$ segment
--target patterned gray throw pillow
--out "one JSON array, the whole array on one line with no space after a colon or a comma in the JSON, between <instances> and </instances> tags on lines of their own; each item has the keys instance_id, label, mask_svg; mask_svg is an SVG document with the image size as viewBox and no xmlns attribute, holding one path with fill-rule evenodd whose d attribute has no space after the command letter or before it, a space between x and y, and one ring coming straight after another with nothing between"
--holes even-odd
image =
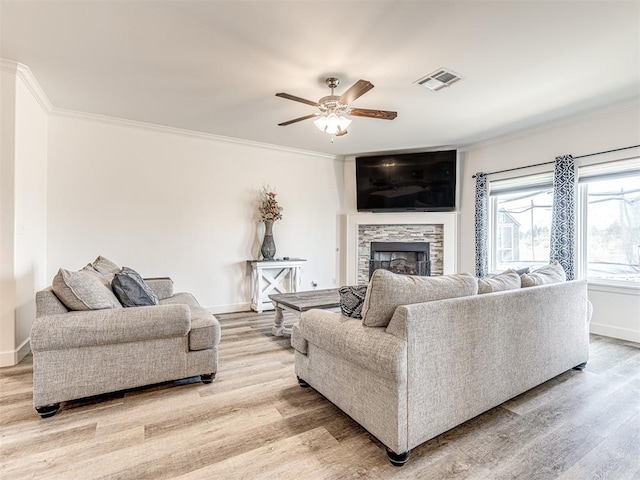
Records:
<instances>
[{"instance_id":1,"label":"patterned gray throw pillow","mask_svg":"<svg viewBox=\"0 0 640 480\"><path fill-rule=\"evenodd\" d=\"M134 270L128 267L123 267L119 273L116 273L112 282L112 288L116 296L125 307L150 306L159 304L158 298L151 288L146 284L140 275Z\"/></svg>"},{"instance_id":2,"label":"patterned gray throw pillow","mask_svg":"<svg viewBox=\"0 0 640 480\"><path fill-rule=\"evenodd\" d=\"M362 285L358 286L344 286L338 289L340 297L340 306L342 314L349 317L361 319L362 317L361 313L367 289L367 285Z\"/></svg>"}]
</instances>

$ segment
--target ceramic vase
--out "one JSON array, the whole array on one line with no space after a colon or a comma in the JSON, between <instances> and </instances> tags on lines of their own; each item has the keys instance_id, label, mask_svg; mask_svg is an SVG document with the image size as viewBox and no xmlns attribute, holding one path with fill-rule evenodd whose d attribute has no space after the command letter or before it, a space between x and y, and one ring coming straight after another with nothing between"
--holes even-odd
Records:
<instances>
[{"instance_id":1,"label":"ceramic vase","mask_svg":"<svg viewBox=\"0 0 640 480\"><path fill-rule=\"evenodd\" d=\"M274 241L272 229L273 229L273 220L265 220L265 233L263 241L261 247L261 253L263 257L263 260L273 260L276 252L276 246Z\"/></svg>"}]
</instances>

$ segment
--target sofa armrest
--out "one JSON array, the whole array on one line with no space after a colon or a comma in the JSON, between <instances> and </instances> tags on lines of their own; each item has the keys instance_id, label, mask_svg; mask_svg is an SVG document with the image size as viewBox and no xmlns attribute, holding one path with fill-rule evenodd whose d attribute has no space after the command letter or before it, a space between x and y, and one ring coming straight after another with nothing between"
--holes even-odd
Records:
<instances>
[{"instance_id":1,"label":"sofa armrest","mask_svg":"<svg viewBox=\"0 0 640 480\"><path fill-rule=\"evenodd\" d=\"M188 305L167 305L70 312L62 314L47 315L35 319L31 331L31 347L34 352L123 343L186 336L191 328L190 311Z\"/></svg>"},{"instance_id":2,"label":"sofa armrest","mask_svg":"<svg viewBox=\"0 0 640 480\"><path fill-rule=\"evenodd\" d=\"M144 281L154 292L158 297L159 301L160 300L171 297L174 292L173 290L174 284L172 279L168 277L159 277L155 278L145 278Z\"/></svg>"},{"instance_id":3,"label":"sofa armrest","mask_svg":"<svg viewBox=\"0 0 640 480\"><path fill-rule=\"evenodd\" d=\"M387 378L397 379L406 377L406 342L393 335L386 333L384 328L364 326L361 320L347 317L337 313L324 310L313 309L303 313L297 329L292 333L297 336L301 335L308 343L308 354L312 356L314 346ZM292 338L292 344L300 344L298 338Z\"/></svg>"}]
</instances>

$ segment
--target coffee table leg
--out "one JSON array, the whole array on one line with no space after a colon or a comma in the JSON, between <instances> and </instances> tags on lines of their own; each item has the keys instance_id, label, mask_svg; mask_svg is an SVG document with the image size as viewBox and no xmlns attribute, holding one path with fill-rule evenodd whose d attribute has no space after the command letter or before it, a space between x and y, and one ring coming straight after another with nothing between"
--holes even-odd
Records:
<instances>
[{"instance_id":1,"label":"coffee table leg","mask_svg":"<svg viewBox=\"0 0 640 480\"><path fill-rule=\"evenodd\" d=\"M284 320L283 311L279 304L274 303L275 312L274 317L274 325L272 328L272 334L275 336L280 336L291 335L291 329L284 326Z\"/></svg>"}]
</instances>

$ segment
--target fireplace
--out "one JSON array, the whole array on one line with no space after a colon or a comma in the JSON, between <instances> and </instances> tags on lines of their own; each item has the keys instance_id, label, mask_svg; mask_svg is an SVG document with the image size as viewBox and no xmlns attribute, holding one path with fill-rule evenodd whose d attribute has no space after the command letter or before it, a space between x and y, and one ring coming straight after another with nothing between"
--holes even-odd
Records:
<instances>
[{"instance_id":1,"label":"fireplace","mask_svg":"<svg viewBox=\"0 0 640 480\"><path fill-rule=\"evenodd\" d=\"M429 242L370 242L369 279L376 269L385 269L397 274L427 276L431 275L430 248Z\"/></svg>"},{"instance_id":2,"label":"fireplace","mask_svg":"<svg viewBox=\"0 0 640 480\"><path fill-rule=\"evenodd\" d=\"M366 285L369 281L369 263L371 259L370 247L372 242L429 242L430 276L437 276L457 272L456 249L458 238L457 230L458 216L457 212L437 212L379 213L359 212L346 215L346 232L345 243L342 250L345 259L342 284L347 285Z\"/></svg>"}]
</instances>

